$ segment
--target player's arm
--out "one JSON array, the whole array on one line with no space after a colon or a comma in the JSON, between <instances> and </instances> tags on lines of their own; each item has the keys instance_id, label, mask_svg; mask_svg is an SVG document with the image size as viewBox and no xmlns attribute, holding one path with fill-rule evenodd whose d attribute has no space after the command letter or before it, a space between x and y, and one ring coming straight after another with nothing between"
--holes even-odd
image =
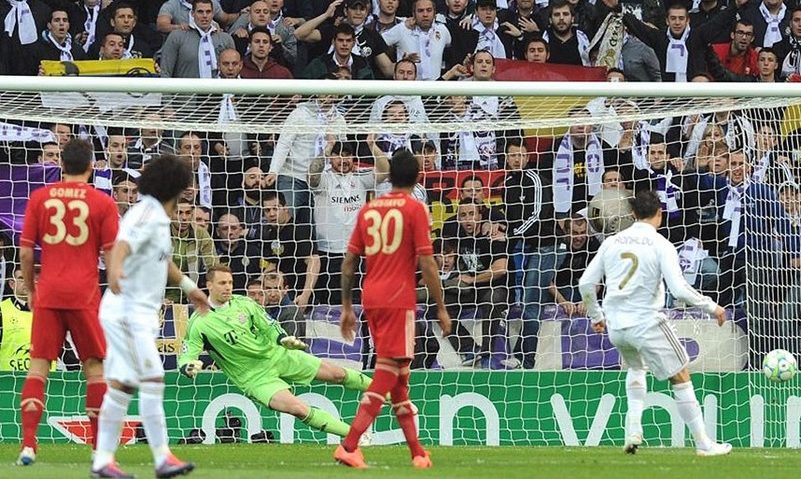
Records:
<instances>
[{"instance_id":1,"label":"player's arm","mask_svg":"<svg viewBox=\"0 0 801 479\"><path fill-rule=\"evenodd\" d=\"M598 254L594 257L579 280L579 289L582 300L587 310L587 314L591 321L596 332L603 332L605 325L605 319L604 314L598 302L596 286L601 283L604 276L604 267L602 258L606 249L604 242L599 250Z\"/></svg>"},{"instance_id":2,"label":"player's arm","mask_svg":"<svg viewBox=\"0 0 801 479\"><path fill-rule=\"evenodd\" d=\"M419 256L418 263L422 273L423 279L431 296L436 304L439 323L444 337L449 335L451 330L451 320L444 303L443 295L439 273L439 269L432 254Z\"/></svg>"},{"instance_id":3,"label":"player's arm","mask_svg":"<svg viewBox=\"0 0 801 479\"><path fill-rule=\"evenodd\" d=\"M182 342L181 351L178 361L179 372L192 379L202 367L202 361L199 360L199 356L204 348L201 332L202 326L198 325L197 314L193 314L189 322L188 330Z\"/></svg>"},{"instance_id":4,"label":"player's arm","mask_svg":"<svg viewBox=\"0 0 801 479\"><path fill-rule=\"evenodd\" d=\"M342 310L340 322L340 327L343 338L347 340L353 340L355 329L356 318L352 306L354 274L358 257L349 250L346 254L341 267L342 271L341 284L342 291L341 295L342 303Z\"/></svg>"},{"instance_id":5,"label":"player's arm","mask_svg":"<svg viewBox=\"0 0 801 479\"><path fill-rule=\"evenodd\" d=\"M24 283L29 293L29 303L35 298L34 264L34 251L32 247L26 246L20 246L20 261L23 278Z\"/></svg>"},{"instance_id":6,"label":"player's arm","mask_svg":"<svg viewBox=\"0 0 801 479\"><path fill-rule=\"evenodd\" d=\"M120 282L124 277L123 265L125 260L131 253L131 247L127 241L121 239L115 243L110 252L104 253L104 258L106 262L107 272L107 277L109 285L109 289L115 294L119 294L122 292Z\"/></svg>"},{"instance_id":7,"label":"player's arm","mask_svg":"<svg viewBox=\"0 0 801 479\"><path fill-rule=\"evenodd\" d=\"M201 314L205 314L209 309L208 299L206 295L188 276L184 275L173 261L169 259L168 270L168 285L179 286L183 292Z\"/></svg>"},{"instance_id":8,"label":"player's arm","mask_svg":"<svg viewBox=\"0 0 801 479\"><path fill-rule=\"evenodd\" d=\"M245 307L246 311L251 317L254 325L266 339L268 343L285 347L287 349L295 349L302 350L308 347L303 341L294 336L288 335L279 322L272 318L262 306L251 300L248 300Z\"/></svg>"},{"instance_id":9,"label":"player's arm","mask_svg":"<svg viewBox=\"0 0 801 479\"><path fill-rule=\"evenodd\" d=\"M367 138L367 142L370 150L374 158L375 168L375 180L376 184L383 182L389 175L390 164L389 163L389 159L385 153L379 148L375 140L375 135L371 133Z\"/></svg>"},{"instance_id":10,"label":"player's arm","mask_svg":"<svg viewBox=\"0 0 801 479\"><path fill-rule=\"evenodd\" d=\"M725 310L717 304L710 298L701 294L689 285L685 279L681 270L679 261L678 254L671 244L667 243L661 250L659 254L660 265L661 271L669 290L675 298L690 305L698 307L706 312L715 316L719 325L722 325L725 320Z\"/></svg>"}]
</instances>

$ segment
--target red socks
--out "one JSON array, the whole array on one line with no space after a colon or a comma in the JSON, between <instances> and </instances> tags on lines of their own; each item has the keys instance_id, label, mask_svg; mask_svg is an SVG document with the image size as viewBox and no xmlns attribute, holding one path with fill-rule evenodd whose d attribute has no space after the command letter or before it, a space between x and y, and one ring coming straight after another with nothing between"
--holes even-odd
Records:
<instances>
[{"instance_id":1,"label":"red socks","mask_svg":"<svg viewBox=\"0 0 801 479\"><path fill-rule=\"evenodd\" d=\"M408 390L408 386L410 371L407 362L400 370L397 383L391 392L393 410L400 425L411 453L412 458L425 455L425 451L420 444L414 419L418 411L409 399Z\"/></svg>"},{"instance_id":2,"label":"red socks","mask_svg":"<svg viewBox=\"0 0 801 479\"><path fill-rule=\"evenodd\" d=\"M91 434L89 441L90 446L95 449L98 431L98 417L107 386L103 378L95 378L87 379L87 385L85 403L85 410L90 422Z\"/></svg>"},{"instance_id":3,"label":"red socks","mask_svg":"<svg viewBox=\"0 0 801 479\"><path fill-rule=\"evenodd\" d=\"M30 447L35 450L37 446L37 431L44 409L44 398L46 378L29 374L24 383L21 396L20 410L21 410L23 434L23 447Z\"/></svg>"},{"instance_id":4,"label":"red socks","mask_svg":"<svg viewBox=\"0 0 801 479\"><path fill-rule=\"evenodd\" d=\"M382 362L378 362L372 382L368 389L364 394L355 418L352 423L348 434L342 444L344 449L349 452L354 451L358 446L359 439L380 412L385 400L386 396L394 387L398 379L399 369L395 366Z\"/></svg>"}]
</instances>

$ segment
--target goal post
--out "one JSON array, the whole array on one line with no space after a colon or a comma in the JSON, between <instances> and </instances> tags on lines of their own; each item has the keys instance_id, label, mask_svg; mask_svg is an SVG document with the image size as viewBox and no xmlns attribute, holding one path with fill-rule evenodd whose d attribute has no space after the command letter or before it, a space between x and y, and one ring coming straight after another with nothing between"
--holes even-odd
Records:
<instances>
[{"instance_id":1,"label":"goal post","mask_svg":"<svg viewBox=\"0 0 801 479\"><path fill-rule=\"evenodd\" d=\"M135 201L137 172L156 154L175 153L191 162L196 176L172 224L174 259L184 272L203 284L205 268L222 261L234 269L236 292L256 298L290 333L307 338L313 354L347 367L371 370L374 358L366 327L349 343L338 334L340 266L356 213L365 202L392 189L385 180L393 151L406 148L415 154L423 171L413 194L430 209L436 257L455 330L451 338L442 338L423 287L418 292L417 338L411 396L418 408L421 439L434 444L545 445L621 445L624 437L625 368L607 336L594 333L577 296L577 280L603 240L633 222L626 199L638 189L656 189L666 212L662 231L675 246L686 281L728 308L731 320L719 328L709 316L668 296L665 313L690 356L690 368L710 436L743 447L801 447L801 388L797 379L774 385L761 374L761 358L773 348L787 349L798 359L801 345L801 92L795 84L718 84L325 81L0 77L0 227L5 237L5 308L25 294L11 281L24 208L31 190L57 180L60 147L72 137L93 142L96 160L92 183L112 195L122 213ZM190 312L179 291L169 290L158 343L167 372L166 409L171 442L252 441L268 435L281 442L337 441L252 402L210 365L194 382L178 376L175 367ZM81 402L84 388L72 358L65 357L50 378L40 441L83 441L88 429ZM0 441L16 442L22 437L18 405L26 366L25 345L0 344ZM672 402L669 385L650 380L644 422L647 445L689 446L689 436ZM359 396L333 384L295 387L308 403L352 420ZM387 410L375 425L375 443L399 443L403 435ZM139 423L135 404L122 436L134 442Z\"/></svg>"}]
</instances>

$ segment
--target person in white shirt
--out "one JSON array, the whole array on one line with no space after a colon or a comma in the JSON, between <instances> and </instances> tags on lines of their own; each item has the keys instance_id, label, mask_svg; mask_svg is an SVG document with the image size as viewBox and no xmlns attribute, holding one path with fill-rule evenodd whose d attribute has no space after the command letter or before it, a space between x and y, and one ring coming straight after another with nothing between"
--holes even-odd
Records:
<instances>
[{"instance_id":1,"label":"person in white shirt","mask_svg":"<svg viewBox=\"0 0 801 479\"><path fill-rule=\"evenodd\" d=\"M725 311L711 299L698 293L684 279L676 250L669 241L656 232L663 219L662 204L656 192L643 189L630 202L636 221L634 225L606 239L580 279L579 290L595 331L601 333L608 328L610 340L628 366L626 381L627 406L625 452L633 454L642 442L642 426L641 421L646 395L646 367L659 380L669 379L673 389L677 408L681 417L691 430L698 456L727 455L731 450L731 444L714 442L707 434L703 417L688 371L689 357L665 315L661 311L665 304L664 280L675 297L714 316L721 327L725 321ZM596 288L605 279L606 291L602 309L598 306Z\"/></svg>"},{"instance_id":2,"label":"person in white shirt","mask_svg":"<svg viewBox=\"0 0 801 479\"><path fill-rule=\"evenodd\" d=\"M396 47L397 61L406 58L418 63L418 80L435 80L440 77L442 67L445 48L451 45L451 36L446 26L435 22L435 9L433 0L416 0L413 5L413 17L382 33L383 38L389 47Z\"/></svg>"},{"instance_id":3,"label":"person in white shirt","mask_svg":"<svg viewBox=\"0 0 801 479\"><path fill-rule=\"evenodd\" d=\"M374 135L369 134L366 141L375 160L375 169L356 169L354 162L354 146L349 143L337 141L326 145L325 157L320 157L312 161L308 173L308 182L314 195L314 221L316 228L317 245L321 255L321 267L318 282L319 290L315 298L323 304L340 304L340 295L341 267L352 231L358 219L358 213L367 201L369 192L389 176L389 159L378 147ZM330 163L330 168L325 168L326 163Z\"/></svg>"},{"instance_id":4,"label":"person in white shirt","mask_svg":"<svg viewBox=\"0 0 801 479\"><path fill-rule=\"evenodd\" d=\"M337 96L324 95L308 102L301 103L289 114L282 127L275 148L269 171L265 178L266 186L275 186L283 195L294 219L297 224L308 224L310 220L310 198L307 180L307 174L312 160L322 155L331 129L342 131L345 125L345 118L337 108ZM297 133L298 127L306 127L310 125L318 125L317 133Z\"/></svg>"},{"instance_id":5,"label":"person in white shirt","mask_svg":"<svg viewBox=\"0 0 801 479\"><path fill-rule=\"evenodd\" d=\"M193 281L183 275L171 259L170 220L182 191L192 182L192 172L188 163L172 155L163 155L150 161L139 178L140 202L130 208L121 222L116 242L111 252L108 267L109 286L101 300L99 316L108 344L105 374L108 386L99 415L99 428L96 452L92 467L92 477L133 477L120 470L113 458L119 443L121 427L134 393L138 387L140 417L152 452L157 477L171 477L190 472L195 465L180 461L170 452L163 406L164 386L164 370L155 339L160 329L160 312L167 284L179 285L200 312L208 311L208 299Z\"/></svg>"}]
</instances>

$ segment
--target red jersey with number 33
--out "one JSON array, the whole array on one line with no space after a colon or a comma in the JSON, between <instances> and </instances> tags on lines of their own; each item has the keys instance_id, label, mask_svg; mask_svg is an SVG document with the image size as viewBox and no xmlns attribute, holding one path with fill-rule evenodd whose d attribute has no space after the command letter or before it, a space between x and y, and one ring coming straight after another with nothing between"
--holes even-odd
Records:
<instances>
[{"instance_id":1,"label":"red jersey with number 33","mask_svg":"<svg viewBox=\"0 0 801 479\"><path fill-rule=\"evenodd\" d=\"M97 306L99 302L98 256L101 249L108 251L113 245L118 231L118 211L113 199L85 183L69 182L59 182L36 190L31 196L26 208L23 230L20 245L33 248L37 243L41 248L41 272L37 282L35 303L37 307L57 309L80 309Z\"/></svg>"},{"instance_id":2,"label":"red jersey with number 33","mask_svg":"<svg viewBox=\"0 0 801 479\"><path fill-rule=\"evenodd\" d=\"M428 214L425 205L406 193L394 192L371 201L361 209L348 246L348 251L354 254L366 256L367 271L363 286L362 304L364 308L393 308L414 309L416 301L416 276L418 256L433 254Z\"/></svg>"}]
</instances>

